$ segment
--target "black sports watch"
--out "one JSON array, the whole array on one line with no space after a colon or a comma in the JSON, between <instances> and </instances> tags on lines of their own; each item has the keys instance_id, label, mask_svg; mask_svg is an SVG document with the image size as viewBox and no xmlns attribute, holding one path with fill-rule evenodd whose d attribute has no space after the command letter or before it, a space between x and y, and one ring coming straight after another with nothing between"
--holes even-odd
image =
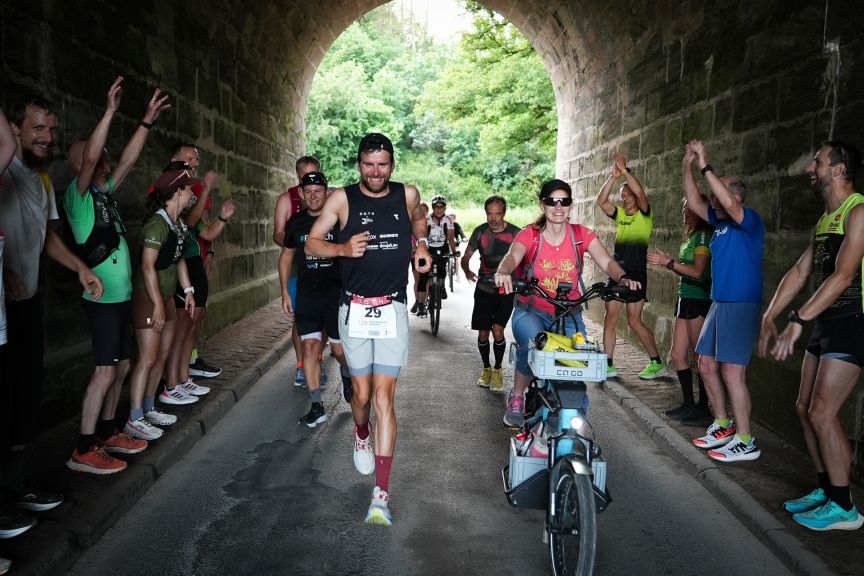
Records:
<instances>
[{"instance_id":1,"label":"black sports watch","mask_svg":"<svg viewBox=\"0 0 864 576\"><path fill-rule=\"evenodd\" d=\"M802 326L804 326L806 322L799 316L798 311L793 309L790 312L788 316L788 321L796 323Z\"/></svg>"},{"instance_id":2,"label":"black sports watch","mask_svg":"<svg viewBox=\"0 0 864 576\"><path fill-rule=\"evenodd\" d=\"M670 261L666 264L666 268L670 270L674 270L674 267L676 262L674 259L670 259Z\"/></svg>"}]
</instances>

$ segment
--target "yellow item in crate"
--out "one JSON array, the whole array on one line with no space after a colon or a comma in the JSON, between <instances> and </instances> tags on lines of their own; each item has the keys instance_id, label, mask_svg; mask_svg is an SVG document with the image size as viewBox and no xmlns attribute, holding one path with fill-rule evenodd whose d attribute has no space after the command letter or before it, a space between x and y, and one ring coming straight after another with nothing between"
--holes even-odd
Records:
<instances>
[{"instance_id":1,"label":"yellow item in crate","mask_svg":"<svg viewBox=\"0 0 864 576\"><path fill-rule=\"evenodd\" d=\"M586 336L580 331L578 331L572 335L572 342L573 346L584 346L586 343Z\"/></svg>"},{"instance_id":2,"label":"yellow item in crate","mask_svg":"<svg viewBox=\"0 0 864 576\"><path fill-rule=\"evenodd\" d=\"M571 345L571 339L565 336L550 332L545 331L538 333L535 337L535 345L537 349L545 351L560 352L568 352L573 353L577 352ZM588 361L559 359L556 358L556 362L571 367L588 367Z\"/></svg>"}]
</instances>

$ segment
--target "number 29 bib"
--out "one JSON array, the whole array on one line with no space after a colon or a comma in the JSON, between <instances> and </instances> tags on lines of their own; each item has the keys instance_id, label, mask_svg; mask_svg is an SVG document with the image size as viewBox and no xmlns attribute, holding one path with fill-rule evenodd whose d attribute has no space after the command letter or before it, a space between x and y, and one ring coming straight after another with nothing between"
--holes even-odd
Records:
<instances>
[{"instance_id":1,"label":"number 29 bib","mask_svg":"<svg viewBox=\"0 0 864 576\"><path fill-rule=\"evenodd\" d=\"M397 326L395 309L389 296L371 297L365 297L353 295L350 304L348 319L348 337L365 338L396 338L396 332Z\"/></svg>"}]
</instances>

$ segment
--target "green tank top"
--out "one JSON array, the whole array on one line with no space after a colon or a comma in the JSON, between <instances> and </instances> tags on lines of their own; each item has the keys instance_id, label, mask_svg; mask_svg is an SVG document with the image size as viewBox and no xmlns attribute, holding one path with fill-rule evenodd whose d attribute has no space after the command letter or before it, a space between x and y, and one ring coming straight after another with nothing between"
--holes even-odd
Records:
<instances>
[{"instance_id":1,"label":"green tank top","mask_svg":"<svg viewBox=\"0 0 864 576\"><path fill-rule=\"evenodd\" d=\"M835 270L836 259L845 236L845 221L851 209L860 204L864 204L864 195L853 192L839 208L831 213L824 213L820 218L816 226L814 234L813 266L814 270L813 278L814 290L818 289ZM864 310L862 302L862 267L864 267L864 259L858 268L851 284L841 294L832 305L819 315L819 319L824 320L860 313Z\"/></svg>"}]
</instances>

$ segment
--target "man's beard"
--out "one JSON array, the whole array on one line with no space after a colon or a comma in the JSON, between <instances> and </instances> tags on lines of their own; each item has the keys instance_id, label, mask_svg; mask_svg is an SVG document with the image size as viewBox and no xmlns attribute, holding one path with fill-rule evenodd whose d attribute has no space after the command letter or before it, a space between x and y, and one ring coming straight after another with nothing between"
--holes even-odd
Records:
<instances>
[{"instance_id":1,"label":"man's beard","mask_svg":"<svg viewBox=\"0 0 864 576\"><path fill-rule=\"evenodd\" d=\"M361 181L367 190L372 193L379 193L387 189L389 182L389 178L385 179L381 185L377 189L371 185L369 181L365 178L361 178Z\"/></svg>"},{"instance_id":2,"label":"man's beard","mask_svg":"<svg viewBox=\"0 0 864 576\"><path fill-rule=\"evenodd\" d=\"M50 152L48 157L44 158L37 156L31 149L22 149L22 159L25 165L31 168L43 168L49 164L51 159Z\"/></svg>"}]
</instances>

